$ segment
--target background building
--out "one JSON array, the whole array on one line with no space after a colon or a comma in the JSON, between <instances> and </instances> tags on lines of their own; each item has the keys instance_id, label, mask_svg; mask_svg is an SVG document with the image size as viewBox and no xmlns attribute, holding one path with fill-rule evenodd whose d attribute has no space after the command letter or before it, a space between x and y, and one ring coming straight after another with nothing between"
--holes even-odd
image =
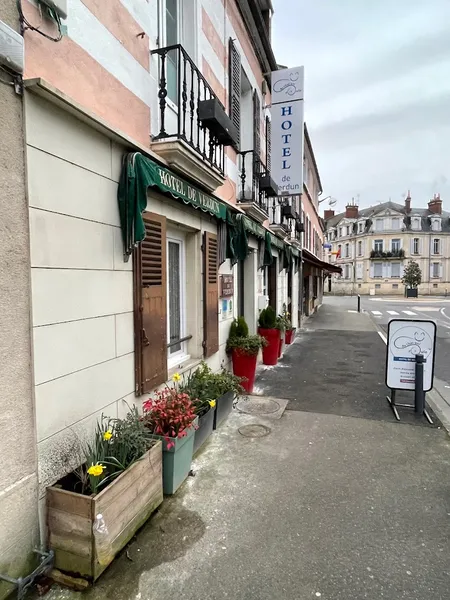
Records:
<instances>
[{"instance_id":1,"label":"background building","mask_svg":"<svg viewBox=\"0 0 450 600\"><path fill-rule=\"evenodd\" d=\"M422 272L422 283L419 289L419 294L430 295L442 295L450 292L450 213L442 210L442 201L438 193L429 201L427 208L415 208L411 206L411 198L409 193L403 205L387 202L361 210L354 204L347 205L345 212L337 215L331 210L325 210L326 236L331 248L328 252L328 259L331 263L342 266L342 276L334 276L329 282L327 291L338 294L404 294L404 287L401 281L404 269L410 259L418 263Z\"/></svg>"}]
</instances>

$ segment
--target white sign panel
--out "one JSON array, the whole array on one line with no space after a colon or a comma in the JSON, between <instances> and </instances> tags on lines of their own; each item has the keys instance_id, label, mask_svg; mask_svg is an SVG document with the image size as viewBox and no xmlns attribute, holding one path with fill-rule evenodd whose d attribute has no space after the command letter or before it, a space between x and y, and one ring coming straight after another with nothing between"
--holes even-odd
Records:
<instances>
[{"instance_id":1,"label":"white sign panel","mask_svg":"<svg viewBox=\"0 0 450 600\"><path fill-rule=\"evenodd\" d=\"M388 331L386 374L386 386L392 389L415 390L415 356L421 353L425 358L424 368L424 391L430 391L433 386L436 328L435 322L422 320L394 320L389 321Z\"/></svg>"},{"instance_id":2,"label":"white sign panel","mask_svg":"<svg viewBox=\"0 0 450 600\"><path fill-rule=\"evenodd\" d=\"M303 190L304 121L304 67L274 71L271 75L272 86L271 95L272 100L271 121L271 176L278 185L280 194L285 195L300 195Z\"/></svg>"}]
</instances>

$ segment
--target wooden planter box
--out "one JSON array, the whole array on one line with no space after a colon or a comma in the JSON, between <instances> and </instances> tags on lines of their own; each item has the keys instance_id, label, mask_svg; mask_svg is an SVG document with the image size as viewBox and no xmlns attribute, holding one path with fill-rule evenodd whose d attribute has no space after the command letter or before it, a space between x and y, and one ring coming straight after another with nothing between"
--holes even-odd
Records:
<instances>
[{"instance_id":1,"label":"wooden planter box","mask_svg":"<svg viewBox=\"0 0 450 600\"><path fill-rule=\"evenodd\" d=\"M158 441L141 459L130 467L95 496L87 496L53 487L47 488L47 526L49 547L55 551L55 568L61 571L95 581L113 560L116 555L130 540L136 532L163 501L162 476L162 444ZM97 514L102 514L108 529L104 547L108 549L109 559L100 564L97 557L96 542L93 533L93 524Z\"/></svg>"}]
</instances>

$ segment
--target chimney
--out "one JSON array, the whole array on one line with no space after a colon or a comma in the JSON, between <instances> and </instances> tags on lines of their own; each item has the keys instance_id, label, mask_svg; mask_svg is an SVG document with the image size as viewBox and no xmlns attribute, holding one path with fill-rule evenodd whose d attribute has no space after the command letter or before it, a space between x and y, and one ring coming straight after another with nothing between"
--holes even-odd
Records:
<instances>
[{"instance_id":1,"label":"chimney","mask_svg":"<svg viewBox=\"0 0 450 600\"><path fill-rule=\"evenodd\" d=\"M335 216L335 211L333 210L328 209L324 211L324 220L326 221L331 218Z\"/></svg>"},{"instance_id":2,"label":"chimney","mask_svg":"<svg viewBox=\"0 0 450 600\"><path fill-rule=\"evenodd\" d=\"M410 190L408 190L408 194L406 198L405 199L405 210L406 214L409 214L411 211L411 201Z\"/></svg>"},{"instance_id":3,"label":"chimney","mask_svg":"<svg viewBox=\"0 0 450 600\"><path fill-rule=\"evenodd\" d=\"M351 219L357 219L358 217L358 206L354 204L348 204L346 207L345 217Z\"/></svg>"},{"instance_id":4,"label":"chimney","mask_svg":"<svg viewBox=\"0 0 450 600\"><path fill-rule=\"evenodd\" d=\"M435 214L442 214L442 201L440 198L440 194L434 194L434 198L428 202L428 207L429 211Z\"/></svg>"}]
</instances>

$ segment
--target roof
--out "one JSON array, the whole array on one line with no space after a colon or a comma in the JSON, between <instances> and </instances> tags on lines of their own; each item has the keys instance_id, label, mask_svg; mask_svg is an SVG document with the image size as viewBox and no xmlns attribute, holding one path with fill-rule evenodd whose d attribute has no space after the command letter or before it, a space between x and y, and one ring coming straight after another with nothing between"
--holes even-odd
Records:
<instances>
[{"instance_id":1,"label":"roof","mask_svg":"<svg viewBox=\"0 0 450 600\"><path fill-rule=\"evenodd\" d=\"M420 217L422 222L422 231L431 231L431 226L430 217L435 216L440 216L442 220L442 232L450 232L450 212L443 210L441 214L437 215L427 208L417 208L411 207L411 210L408 214L404 205L390 201L359 210L358 215L358 219L365 217L366 219L370 219L378 214L383 212L388 209L393 210L405 216L403 217ZM327 228L334 227L343 219L345 218L346 213L342 212L324 221Z\"/></svg>"}]
</instances>

